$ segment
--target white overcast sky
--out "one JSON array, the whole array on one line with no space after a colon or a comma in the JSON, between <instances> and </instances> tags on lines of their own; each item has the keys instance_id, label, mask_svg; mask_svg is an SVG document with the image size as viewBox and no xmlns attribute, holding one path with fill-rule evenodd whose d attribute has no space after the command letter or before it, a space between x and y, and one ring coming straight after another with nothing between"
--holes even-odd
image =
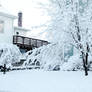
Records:
<instances>
[{"instance_id":1,"label":"white overcast sky","mask_svg":"<svg viewBox=\"0 0 92 92\"><path fill-rule=\"evenodd\" d=\"M8 11L17 16L17 13L20 11L24 12L23 13L23 27L26 27L27 29L31 29L32 26L37 26L41 25L47 21L48 19L49 21L49 16L48 18L46 10L40 9L38 8L37 1L43 2L44 3L48 3L48 0L0 0L2 6L8 10Z\"/></svg>"}]
</instances>

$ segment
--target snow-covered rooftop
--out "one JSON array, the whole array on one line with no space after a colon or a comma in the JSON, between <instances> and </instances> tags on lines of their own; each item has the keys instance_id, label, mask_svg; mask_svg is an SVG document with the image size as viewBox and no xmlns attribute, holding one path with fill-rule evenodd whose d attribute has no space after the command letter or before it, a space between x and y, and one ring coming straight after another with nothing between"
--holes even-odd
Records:
<instances>
[{"instance_id":1,"label":"snow-covered rooftop","mask_svg":"<svg viewBox=\"0 0 92 92\"><path fill-rule=\"evenodd\" d=\"M31 30L21 27L14 27L15 30L25 31L29 31Z\"/></svg>"},{"instance_id":2,"label":"snow-covered rooftop","mask_svg":"<svg viewBox=\"0 0 92 92\"><path fill-rule=\"evenodd\" d=\"M0 15L2 16L4 16L15 19L18 17L15 16L6 9L1 5L0 6Z\"/></svg>"}]
</instances>

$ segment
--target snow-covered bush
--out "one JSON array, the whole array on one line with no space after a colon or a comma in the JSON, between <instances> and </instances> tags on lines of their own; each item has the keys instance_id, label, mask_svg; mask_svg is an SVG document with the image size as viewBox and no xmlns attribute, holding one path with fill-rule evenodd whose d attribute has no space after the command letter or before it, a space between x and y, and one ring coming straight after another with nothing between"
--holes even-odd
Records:
<instances>
[{"instance_id":1,"label":"snow-covered bush","mask_svg":"<svg viewBox=\"0 0 92 92\"><path fill-rule=\"evenodd\" d=\"M60 46L57 44L49 44L49 45L38 48L35 49L26 53L26 55L27 61L23 63L25 64L23 65L36 65L34 64L39 65L40 65L41 68L47 70L59 70L60 67L59 67L63 62L63 53L62 46Z\"/></svg>"},{"instance_id":2,"label":"snow-covered bush","mask_svg":"<svg viewBox=\"0 0 92 92\"><path fill-rule=\"evenodd\" d=\"M83 69L83 65L82 60L79 54L73 56L71 56L66 63L65 61L61 67L61 70L65 70L68 71L66 70L71 71L82 69Z\"/></svg>"},{"instance_id":3,"label":"snow-covered bush","mask_svg":"<svg viewBox=\"0 0 92 92\"><path fill-rule=\"evenodd\" d=\"M72 56L71 56L66 63L65 61L60 68L62 70L66 71L70 71L83 70L84 68L83 69L83 64L81 55L77 54ZM89 54L88 63L88 69L91 70L92 70L92 56L90 55Z\"/></svg>"},{"instance_id":4,"label":"snow-covered bush","mask_svg":"<svg viewBox=\"0 0 92 92\"><path fill-rule=\"evenodd\" d=\"M0 65L5 65L3 64L9 65L13 64L11 63L19 62L19 57L20 59L21 54L18 47L14 45L10 44L0 44Z\"/></svg>"},{"instance_id":5,"label":"snow-covered bush","mask_svg":"<svg viewBox=\"0 0 92 92\"><path fill-rule=\"evenodd\" d=\"M41 69L48 70L58 70L60 69L66 71L71 71L82 70L84 69L83 66L82 58L80 54L78 53L75 54L71 56L71 53L69 53L69 48L68 46L67 50L65 50L63 49L63 45L61 45L58 43L54 44L49 44L49 45L38 48L35 48L34 50L27 52L25 56L26 56L26 61L24 62L24 66L27 66L36 65L41 67ZM88 62L89 60L88 64L88 68L92 70L92 56L90 55L88 59L89 59ZM66 52L63 52L64 50ZM71 47L70 48L71 50ZM64 55L66 56L63 56Z\"/></svg>"}]
</instances>

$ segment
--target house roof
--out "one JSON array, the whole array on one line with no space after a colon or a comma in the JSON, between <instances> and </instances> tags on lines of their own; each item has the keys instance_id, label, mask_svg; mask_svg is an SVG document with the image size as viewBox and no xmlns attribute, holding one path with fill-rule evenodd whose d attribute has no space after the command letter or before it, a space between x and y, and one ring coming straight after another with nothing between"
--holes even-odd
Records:
<instances>
[{"instance_id":1,"label":"house roof","mask_svg":"<svg viewBox=\"0 0 92 92\"><path fill-rule=\"evenodd\" d=\"M31 31L30 30L22 27L14 27L15 30L27 31Z\"/></svg>"},{"instance_id":2,"label":"house roof","mask_svg":"<svg viewBox=\"0 0 92 92\"><path fill-rule=\"evenodd\" d=\"M3 16L8 17L14 19L18 18L12 14L2 6L0 4L0 15Z\"/></svg>"}]
</instances>

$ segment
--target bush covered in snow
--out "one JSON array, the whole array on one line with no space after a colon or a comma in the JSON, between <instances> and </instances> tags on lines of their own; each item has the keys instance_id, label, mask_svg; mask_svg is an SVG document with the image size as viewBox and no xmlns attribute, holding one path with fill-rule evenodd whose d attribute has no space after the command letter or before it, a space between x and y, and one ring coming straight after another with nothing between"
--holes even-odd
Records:
<instances>
[{"instance_id":1,"label":"bush covered in snow","mask_svg":"<svg viewBox=\"0 0 92 92\"><path fill-rule=\"evenodd\" d=\"M0 44L0 65L5 65L3 64L9 65L13 64L11 63L19 62L19 58L21 54L18 47L14 45L10 44Z\"/></svg>"},{"instance_id":2,"label":"bush covered in snow","mask_svg":"<svg viewBox=\"0 0 92 92\"><path fill-rule=\"evenodd\" d=\"M79 54L73 56L71 56L66 63L65 61L61 67L61 70L66 70L71 71L72 70L73 71L81 69L83 69L83 63L81 58Z\"/></svg>"},{"instance_id":3,"label":"bush covered in snow","mask_svg":"<svg viewBox=\"0 0 92 92\"><path fill-rule=\"evenodd\" d=\"M35 49L26 53L26 55L27 61L23 64L26 65L40 65L41 68L47 70L59 70L61 63L62 65L63 59L63 55L62 46L60 46L57 44L49 44L49 45L38 48Z\"/></svg>"},{"instance_id":4,"label":"bush covered in snow","mask_svg":"<svg viewBox=\"0 0 92 92\"><path fill-rule=\"evenodd\" d=\"M68 71L72 71L83 70L84 68L83 67L83 63L81 55L78 54L71 56L66 63L65 61L60 68L62 69L60 70ZM88 69L91 70L92 70L92 56L90 55L89 54L88 63Z\"/></svg>"},{"instance_id":5,"label":"bush covered in snow","mask_svg":"<svg viewBox=\"0 0 92 92\"><path fill-rule=\"evenodd\" d=\"M64 58L63 53L64 55L63 50L63 46L61 46L61 45L57 43L58 44L49 44L49 45L34 49L34 50L27 52L25 56L26 56L26 61L24 62L24 66L29 66L34 65L39 66L42 68L40 69L49 70L61 70L59 69L66 71L70 71L83 70L83 63L81 55L79 54L78 53L72 56L69 56L69 52L68 54L69 50L66 50L65 54L68 53ZM91 69L92 71L92 57L90 54L89 59L89 63L88 61L89 69ZM67 58L68 55L69 57ZM68 59L65 59L66 58Z\"/></svg>"}]
</instances>

